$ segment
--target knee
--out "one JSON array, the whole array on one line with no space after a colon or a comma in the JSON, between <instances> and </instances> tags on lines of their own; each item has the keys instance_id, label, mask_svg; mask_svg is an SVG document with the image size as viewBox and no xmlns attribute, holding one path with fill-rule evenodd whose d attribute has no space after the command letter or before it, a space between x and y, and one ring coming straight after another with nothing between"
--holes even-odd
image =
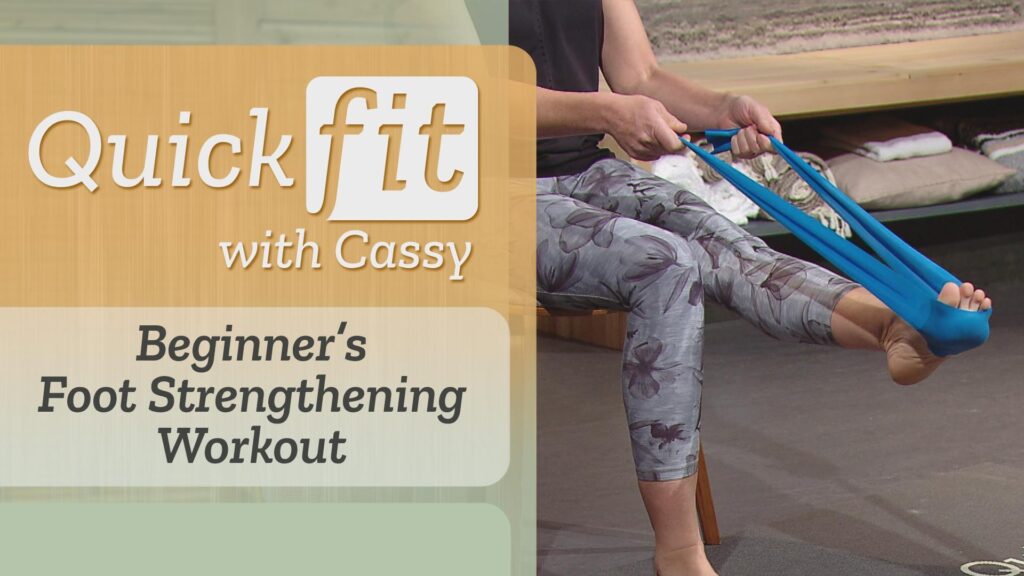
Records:
<instances>
[{"instance_id":1,"label":"knee","mask_svg":"<svg viewBox=\"0 0 1024 576\"><path fill-rule=\"evenodd\" d=\"M668 232L661 234L648 233L628 238L625 243L627 249L620 259L624 272L628 279L637 281L661 279L662 272L669 270L698 272L699 263L695 256L694 251L686 240Z\"/></svg>"},{"instance_id":2,"label":"knee","mask_svg":"<svg viewBox=\"0 0 1024 576\"><path fill-rule=\"evenodd\" d=\"M642 295L642 300L658 300L664 313L674 307L685 304L693 306L702 303L703 295L699 262L687 241L672 234L657 235L653 234L646 234L628 239L629 250L621 260L623 279L632 290Z\"/></svg>"}]
</instances>

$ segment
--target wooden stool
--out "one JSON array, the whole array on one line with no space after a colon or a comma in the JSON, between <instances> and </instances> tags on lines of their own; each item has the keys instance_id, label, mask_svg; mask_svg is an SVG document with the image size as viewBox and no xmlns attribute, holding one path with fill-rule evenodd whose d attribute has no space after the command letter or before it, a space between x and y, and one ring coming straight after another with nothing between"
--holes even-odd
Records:
<instances>
[{"instance_id":1,"label":"wooden stool","mask_svg":"<svg viewBox=\"0 0 1024 576\"><path fill-rule=\"evenodd\" d=\"M600 309L589 311L572 311L550 310L537 306L537 326L539 332L554 337L622 351L625 339L627 312ZM711 545L719 545L720 535L702 445L699 449L696 494L698 517L705 543Z\"/></svg>"},{"instance_id":2,"label":"wooden stool","mask_svg":"<svg viewBox=\"0 0 1024 576\"><path fill-rule=\"evenodd\" d=\"M720 545L720 536L706 464L702 446L700 446L699 451L696 493L698 518L705 543L711 545Z\"/></svg>"}]
</instances>

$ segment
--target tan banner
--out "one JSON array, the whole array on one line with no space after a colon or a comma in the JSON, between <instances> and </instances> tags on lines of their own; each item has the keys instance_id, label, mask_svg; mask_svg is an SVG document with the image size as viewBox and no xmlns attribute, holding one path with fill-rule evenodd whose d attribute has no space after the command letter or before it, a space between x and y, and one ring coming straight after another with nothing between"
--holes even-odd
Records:
<instances>
[{"instance_id":1,"label":"tan banner","mask_svg":"<svg viewBox=\"0 0 1024 576\"><path fill-rule=\"evenodd\" d=\"M5 127L0 165L6 180L0 206L5 222L0 231L0 304L10 306L322 306L326 305L489 306L506 315L510 304L532 305L532 275L527 249L516 262L508 241L532 237L533 218L510 218L511 211L532 211L515 200L532 197L532 155L511 149L532 141L532 66L525 55L507 47L2 47L0 57L5 86L0 92L0 119ZM388 155L398 165L384 174Z\"/></svg>"}]
</instances>

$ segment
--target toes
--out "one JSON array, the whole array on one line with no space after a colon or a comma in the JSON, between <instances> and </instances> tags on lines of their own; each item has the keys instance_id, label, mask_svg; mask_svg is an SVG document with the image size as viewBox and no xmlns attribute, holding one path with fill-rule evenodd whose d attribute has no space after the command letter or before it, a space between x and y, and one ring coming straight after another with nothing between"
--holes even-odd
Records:
<instances>
[{"instance_id":1,"label":"toes","mask_svg":"<svg viewBox=\"0 0 1024 576\"><path fill-rule=\"evenodd\" d=\"M986 298L984 291L980 289L974 291L971 302L970 310L975 311L979 310L981 305Z\"/></svg>"},{"instance_id":2,"label":"toes","mask_svg":"<svg viewBox=\"0 0 1024 576\"><path fill-rule=\"evenodd\" d=\"M941 302L952 307L959 307L961 300L961 288L952 282L949 282L944 285L939 294L938 299Z\"/></svg>"},{"instance_id":3,"label":"toes","mask_svg":"<svg viewBox=\"0 0 1024 576\"><path fill-rule=\"evenodd\" d=\"M966 282L960 286L960 297L959 308L969 310L971 305L971 299L975 290L973 284Z\"/></svg>"},{"instance_id":4,"label":"toes","mask_svg":"<svg viewBox=\"0 0 1024 576\"><path fill-rule=\"evenodd\" d=\"M945 284L939 294L938 300L950 306L969 311L982 311L991 309L992 305L991 299L987 297L986 293L980 289L976 289L972 283L968 282L958 285L951 282Z\"/></svg>"}]
</instances>

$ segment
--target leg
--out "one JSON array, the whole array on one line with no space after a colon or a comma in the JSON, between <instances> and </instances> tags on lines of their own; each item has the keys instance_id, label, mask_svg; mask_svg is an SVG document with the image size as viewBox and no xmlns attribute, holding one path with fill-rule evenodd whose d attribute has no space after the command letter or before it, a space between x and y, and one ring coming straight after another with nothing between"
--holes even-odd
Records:
<instances>
[{"instance_id":1,"label":"leg","mask_svg":"<svg viewBox=\"0 0 1024 576\"><path fill-rule=\"evenodd\" d=\"M820 267L777 252L713 210L693 195L628 163L608 159L597 164L583 176L581 183L570 192L574 198L656 225L690 240L698 247L694 252L700 262L705 293L711 298L735 311L768 334L780 339L885 350L891 377L900 384L912 384L928 376L942 362L928 350L923 338L874 297L855 284ZM970 310L983 310L991 307L991 301L969 283L960 286L950 283L942 291L938 299L948 305Z\"/></svg>"},{"instance_id":2,"label":"leg","mask_svg":"<svg viewBox=\"0 0 1024 576\"><path fill-rule=\"evenodd\" d=\"M570 191L572 198L655 225L688 240L700 264L702 285L707 296L733 310L766 333L782 340L832 344L831 315L839 299L858 286L820 267L777 252L711 208L695 196L630 164L608 159L597 164L584 174L579 185Z\"/></svg>"},{"instance_id":3,"label":"leg","mask_svg":"<svg viewBox=\"0 0 1024 576\"><path fill-rule=\"evenodd\" d=\"M695 508L697 474L682 479L656 482L640 481L640 492L654 529L656 543L655 564L657 576L712 576L716 574L706 557Z\"/></svg>"},{"instance_id":4,"label":"leg","mask_svg":"<svg viewBox=\"0 0 1024 576\"><path fill-rule=\"evenodd\" d=\"M623 355L622 391L640 486L656 535L656 556L663 576L714 575L704 555L696 513L695 485L699 442L700 393L702 384L703 294L697 263L687 243L671 233L582 203L559 194L543 193L554 184L544 179L538 193L538 297L542 304L560 307L612 306L629 311L629 327Z\"/></svg>"}]
</instances>

